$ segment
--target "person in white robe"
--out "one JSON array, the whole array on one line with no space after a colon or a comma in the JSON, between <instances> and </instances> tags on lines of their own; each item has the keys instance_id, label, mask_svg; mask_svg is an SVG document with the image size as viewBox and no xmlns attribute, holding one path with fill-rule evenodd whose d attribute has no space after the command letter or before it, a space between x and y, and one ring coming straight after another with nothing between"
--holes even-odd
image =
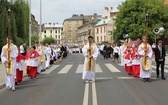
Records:
<instances>
[{"instance_id":1,"label":"person in white robe","mask_svg":"<svg viewBox=\"0 0 168 105\"><path fill-rule=\"evenodd\" d=\"M4 65L5 65L5 74L6 82L6 86L8 89L12 89L14 92L15 88L15 84L16 68L16 58L18 55L18 50L17 46L12 43L11 44L11 39L9 38L7 38L7 42L8 40L10 45L8 49L8 44L7 44L4 46L3 46L1 54L1 60ZM8 60L8 54L10 52L10 57Z\"/></svg>"},{"instance_id":2,"label":"person in white robe","mask_svg":"<svg viewBox=\"0 0 168 105\"><path fill-rule=\"evenodd\" d=\"M46 68L49 68L50 64L51 51L51 49L48 43L46 43L46 47L45 51L46 57Z\"/></svg>"},{"instance_id":3,"label":"person in white robe","mask_svg":"<svg viewBox=\"0 0 168 105\"><path fill-rule=\"evenodd\" d=\"M151 46L147 43L147 37L145 36L142 37L143 43L140 44L138 50L138 55L139 53L141 57L140 60L141 64L140 62L140 78L143 78L144 82L151 82L150 77L151 79L152 69L152 50Z\"/></svg>"},{"instance_id":4,"label":"person in white robe","mask_svg":"<svg viewBox=\"0 0 168 105\"><path fill-rule=\"evenodd\" d=\"M84 63L83 70L83 74L82 79L86 81L84 82L94 82L95 80L95 74L96 64L96 60L98 56L99 52L97 47L96 44L93 43L93 38L94 37L90 36L88 38L89 43L84 46L82 50L82 52L85 58Z\"/></svg>"},{"instance_id":5,"label":"person in white robe","mask_svg":"<svg viewBox=\"0 0 168 105\"><path fill-rule=\"evenodd\" d=\"M127 46L125 45L128 44L124 41L122 45L120 47L120 59L121 63L120 66L124 67L125 63L124 62L124 50Z\"/></svg>"}]
</instances>

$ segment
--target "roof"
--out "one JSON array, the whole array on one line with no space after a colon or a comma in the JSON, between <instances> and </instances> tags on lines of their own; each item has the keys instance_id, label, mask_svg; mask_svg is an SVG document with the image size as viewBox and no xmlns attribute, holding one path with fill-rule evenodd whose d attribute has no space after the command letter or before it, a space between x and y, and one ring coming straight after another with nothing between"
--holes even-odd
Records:
<instances>
[{"instance_id":1,"label":"roof","mask_svg":"<svg viewBox=\"0 0 168 105\"><path fill-rule=\"evenodd\" d=\"M75 14L70 18L68 18L63 21L74 20L79 20L88 19L92 17L92 15L79 15Z\"/></svg>"},{"instance_id":2,"label":"roof","mask_svg":"<svg viewBox=\"0 0 168 105\"><path fill-rule=\"evenodd\" d=\"M115 13L120 11L117 9L113 9L108 11L111 13Z\"/></svg>"},{"instance_id":3,"label":"roof","mask_svg":"<svg viewBox=\"0 0 168 105\"><path fill-rule=\"evenodd\" d=\"M47 23L49 24L44 24L45 29L46 28L51 27L53 27L58 28L56 27L61 28L64 26L62 24L56 23Z\"/></svg>"},{"instance_id":4,"label":"roof","mask_svg":"<svg viewBox=\"0 0 168 105\"><path fill-rule=\"evenodd\" d=\"M113 19L111 18L106 18L108 19L103 19L98 22L95 26L105 25L106 24L111 20Z\"/></svg>"}]
</instances>

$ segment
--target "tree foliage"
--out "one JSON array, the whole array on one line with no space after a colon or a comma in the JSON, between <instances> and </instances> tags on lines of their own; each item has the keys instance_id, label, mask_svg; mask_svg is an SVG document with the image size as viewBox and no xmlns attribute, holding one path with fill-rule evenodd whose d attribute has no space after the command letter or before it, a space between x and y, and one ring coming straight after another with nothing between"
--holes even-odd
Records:
<instances>
[{"instance_id":1,"label":"tree foliage","mask_svg":"<svg viewBox=\"0 0 168 105\"><path fill-rule=\"evenodd\" d=\"M29 26L28 28L29 22L29 7L27 3L22 0L16 0L12 3L7 0L0 0L0 43L1 41L0 46L1 49L3 45L6 44L7 31L8 23L8 22L10 18L10 35L13 41L16 45L20 45L21 43L26 41L27 39L28 41L28 34ZM8 9L11 9L11 12L10 17L8 17L8 12L7 14Z\"/></svg>"},{"instance_id":2,"label":"tree foliage","mask_svg":"<svg viewBox=\"0 0 168 105\"><path fill-rule=\"evenodd\" d=\"M164 5L163 0L126 0L126 1L122 3L119 13L117 14L116 23L116 29L114 32L114 36L115 40L123 39L123 35L127 33L132 40L140 38L146 34L146 26L145 15L148 14L149 16L149 35L148 35L150 40L154 40L154 36L153 29L159 27L163 26L166 30L168 27L168 6L166 5ZM167 30L165 33L167 34Z\"/></svg>"},{"instance_id":3,"label":"tree foliage","mask_svg":"<svg viewBox=\"0 0 168 105\"><path fill-rule=\"evenodd\" d=\"M48 37L44 39L43 42L44 44L49 43L47 44L52 44L56 42L56 40L55 39L51 37Z\"/></svg>"}]
</instances>

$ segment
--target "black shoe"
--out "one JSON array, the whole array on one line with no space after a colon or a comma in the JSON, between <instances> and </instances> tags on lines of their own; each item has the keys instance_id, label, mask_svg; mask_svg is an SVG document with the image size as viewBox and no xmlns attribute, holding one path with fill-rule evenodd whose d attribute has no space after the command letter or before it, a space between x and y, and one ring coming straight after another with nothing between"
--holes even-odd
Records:
<instances>
[{"instance_id":1,"label":"black shoe","mask_svg":"<svg viewBox=\"0 0 168 105\"><path fill-rule=\"evenodd\" d=\"M160 78L163 80L166 80L166 78L164 77Z\"/></svg>"},{"instance_id":2,"label":"black shoe","mask_svg":"<svg viewBox=\"0 0 168 105\"><path fill-rule=\"evenodd\" d=\"M151 79L149 78L146 79L148 80L146 81L151 82Z\"/></svg>"},{"instance_id":3,"label":"black shoe","mask_svg":"<svg viewBox=\"0 0 168 105\"><path fill-rule=\"evenodd\" d=\"M143 81L146 82L147 82L147 78L143 78Z\"/></svg>"}]
</instances>

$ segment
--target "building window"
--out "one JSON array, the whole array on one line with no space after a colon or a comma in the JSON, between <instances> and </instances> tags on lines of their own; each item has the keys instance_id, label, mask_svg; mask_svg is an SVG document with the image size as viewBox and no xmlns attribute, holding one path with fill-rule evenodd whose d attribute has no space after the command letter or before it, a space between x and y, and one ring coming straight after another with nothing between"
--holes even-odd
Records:
<instances>
[{"instance_id":1,"label":"building window","mask_svg":"<svg viewBox=\"0 0 168 105\"><path fill-rule=\"evenodd\" d=\"M50 33L52 33L52 30L50 30Z\"/></svg>"},{"instance_id":2,"label":"building window","mask_svg":"<svg viewBox=\"0 0 168 105\"><path fill-rule=\"evenodd\" d=\"M55 30L55 33L57 33L57 30Z\"/></svg>"},{"instance_id":3,"label":"building window","mask_svg":"<svg viewBox=\"0 0 168 105\"><path fill-rule=\"evenodd\" d=\"M60 35L58 35L59 40L60 39Z\"/></svg>"},{"instance_id":4,"label":"building window","mask_svg":"<svg viewBox=\"0 0 168 105\"><path fill-rule=\"evenodd\" d=\"M68 30L71 30L71 27L68 27Z\"/></svg>"},{"instance_id":5,"label":"building window","mask_svg":"<svg viewBox=\"0 0 168 105\"><path fill-rule=\"evenodd\" d=\"M69 21L68 24L71 24L71 21Z\"/></svg>"},{"instance_id":6,"label":"building window","mask_svg":"<svg viewBox=\"0 0 168 105\"><path fill-rule=\"evenodd\" d=\"M46 30L44 30L44 33L46 33Z\"/></svg>"},{"instance_id":7,"label":"building window","mask_svg":"<svg viewBox=\"0 0 168 105\"><path fill-rule=\"evenodd\" d=\"M57 39L57 35L55 35L56 40Z\"/></svg>"},{"instance_id":8,"label":"building window","mask_svg":"<svg viewBox=\"0 0 168 105\"><path fill-rule=\"evenodd\" d=\"M106 31L106 27L104 27L104 34Z\"/></svg>"},{"instance_id":9,"label":"building window","mask_svg":"<svg viewBox=\"0 0 168 105\"><path fill-rule=\"evenodd\" d=\"M99 37L97 37L97 42L99 42Z\"/></svg>"},{"instance_id":10,"label":"building window","mask_svg":"<svg viewBox=\"0 0 168 105\"><path fill-rule=\"evenodd\" d=\"M58 30L58 33L60 33L60 30Z\"/></svg>"},{"instance_id":11,"label":"building window","mask_svg":"<svg viewBox=\"0 0 168 105\"><path fill-rule=\"evenodd\" d=\"M44 38L46 38L46 35L44 35Z\"/></svg>"},{"instance_id":12,"label":"building window","mask_svg":"<svg viewBox=\"0 0 168 105\"><path fill-rule=\"evenodd\" d=\"M97 28L97 33L99 33L99 28Z\"/></svg>"},{"instance_id":13,"label":"building window","mask_svg":"<svg viewBox=\"0 0 168 105\"><path fill-rule=\"evenodd\" d=\"M49 36L52 38L52 35Z\"/></svg>"},{"instance_id":14,"label":"building window","mask_svg":"<svg viewBox=\"0 0 168 105\"><path fill-rule=\"evenodd\" d=\"M68 36L71 36L71 33L69 33Z\"/></svg>"},{"instance_id":15,"label":"building window","mask_svg":"<svg viewBox=\"0 0 168 105\"><path fill-rule=\"evenodd\" d=\"M76 20L76 24L79 24L78 20L77 22Z\"/></svg>"},{"instance_id":16,"label":"building window","mask_svg":"<svg viewBox=\"0 0 168 105\"><path fill-rule=\"evenodd\" d=\"M102 32L102 26L101 28L101 34Z\"/></svg>"}]
</instances>

